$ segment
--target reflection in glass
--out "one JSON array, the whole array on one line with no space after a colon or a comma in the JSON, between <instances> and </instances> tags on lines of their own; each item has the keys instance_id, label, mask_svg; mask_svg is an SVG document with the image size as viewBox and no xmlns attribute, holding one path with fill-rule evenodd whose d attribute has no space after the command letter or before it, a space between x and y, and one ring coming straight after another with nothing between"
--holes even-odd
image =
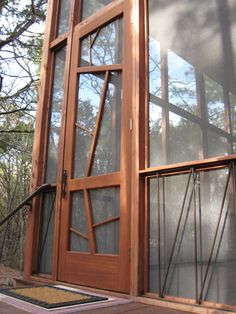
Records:
<instances>
[{"instance_id":1,"label":"reflection in glass","mask_svg":"<svg viewBox=\"0 0 236 314\"><path fill-rule=\"evenodd\" d=\"M96 124L97 115L99 108L100 100L104 83L104 74L82 74L79 76L78 97L78 108L77 112L76 133L75 157L74 164L74 177L81 177L85 176L90 148L92 140L93 134Z\"/></svg>"},{"instance_id":2,"label":"reflection in glass","mask_svg":"<svg viewBox=\"0 0 236 314\"><path fill-rule=\"evenodd\" d=\"M169 117L170 136L168 150L169 148L168 163L174 163L199 159L201 135L199 126L189 120L185 119L180 116L170 112Z\"/></svg>"},{"instance_id":3,"label":"reflection in glass","mask_svg":"<svg viewBox=\"0 0 236 314\"><path fill-rule=\"evenodd\" d=\"M158 221L157 202L157 194L158 188L157 179L151 179L149 182L150 186L149 191L150 208L149 227L149 291L160 293L164 287L164 282L167 272L167 267L169 263L176 234L177 228L188 180L188 175L177 175L179 176L162 178L159 183L160 189L159 193L160 197L160 221ZM186 196L186 200L183 212L182 220L180 224L180 229L169 270L164 291L164 295L169 295L194 298L195 279L194 276L194 263L193 210L191 202L191 187ZM161 247L160 256L161 262L160 273L158 262L159 242ZM158 226L160 226L160 239L158 239ZM159 278L161 282L161 288L159 285ZM165 197L163 200L163 194Z\"/></svg>"},{"instance_id":4,"label":"reflection in glass","mask_svg":"<svg viewBox=\"0 0 236 314\"><path fill-rule=\"evenodd\" d=\"M208 131L207 136L207 140L208 146L207 144L208 150L208 155L209 157L220 156L225 156L229 154L230 150L230 147L228 142L227 144L227 139L212 132L213 131Z\"/></svg>"},{"instance_id":5,"label":"reflection in glass","mask_svg":"<svg viewBox=\"0 0 236 314\"><path fill-rule=\"evenodd\" d=\"M230 103L231 109L231 116L232 126L232 130L235 137L236 135L236 96L234 94L230 93L229 94Z\"/></svg>"},{"instance_id":6,"label":"reflection in glass","mask_svg":"<svg viewBox=\"0 0 236 314\"><path fill-rule=\"evenodd\" d=\"M149 36L149 109L149 151L149 166L155 166L219 156L233 153L231 148L236 141L235 112L234 108L236 91L236 47L233 39L236 35L236 29L233 24L236 19L236 5L235 1L211 0L206 8L205 1L184 0L165 2L161 0L148 0L149 22L148 26ZM196 145L183 153L179 151L187 137L186 145ZM209 138L209 133L215 133L212 138L218 138L219 144L215 145ZM177 125L173 124L172 112L179 116ZM198 137L199 141L194 138L191 142L188 133ZM162 116L160 108L154 110L155 106L162 106ZM178 134L173 134L175 129ZM150 116L153 111L154 117ZM154 131L154 120L156 124ZM162 157L167 155L167 159Z\"/></svg>"},{"instance_id":7,"label":"reflection in glass","mask_svg":"<svg viewBox=\"0 0 236 314\"><path fill-rule=\"evenodd\" d=\"M64 74L66 54L66 47L65 47L55 53L55 64L54 69L52 93L51 106L51 111L49 131L48 147L47 156L46 181L48 183L55 183L57 179L58 148L60 138L61 118L62 103L64 92Z\"/></svg>"},{"instance_id":8,"label":"reflection in glass","mask_svg":"<svg viewBox=\"0 0 236 314\"><path fill-rule=\"evenodd\" d=\"M85 66L94 65L94 66L115 64L122 63L122 49L123 19L119 18L113 22L99 29L82 40L81 45L81 58L80 65Z\"/></svg>"},{"instance_id":9,"label":"reflection in glass","mask_svg":"<svg viewBox=\"0 0 236 314\"><path fill-rule=\"evenodd\" d=\"M109 223L99 226L95 228L95 234L97 249L97 253L104 254L113 254L118 255L119 253L119 221L114 221Z\"/></svg>"},{"instance_id":10,"label":"reflection in glass","mask_svg":"<svg viewBox=\"0 0 236 314\"><path fill-rule=\"evenodd\" d=\"M159 178L160 212L158 219L158 187L156 178L149 181L149 261L149 291L159 293L164 289L164 295L170 295L180 297L195 299L196 295L196 282L198 282L198 294L201 290L203 281L206 274L206 280L203 292L202 299L223 304L229 304L236 305L235 292L236 246L236 221L235 217L232 175L227 185L229 170L225 168L216 170L194 173L195 179L191 178L189 185L187 185L188 175L178 175ZM195 236L197 236L197 274L195 267ZM206 273L211 251L213 252L208 274ZM219 227L215 243L214 239L220 217ZM186 201L183 206L184 195L187 187ZM159 264L159 243L161 266ZM180 220L178 232L176 235L179 218ZM195 216L197 229L195 234ZM170 263L169 271L167 274L167 267ZM224 203L224 194L226 189L226 195ZM196 207L196 217L193 211ZM184 210L181 216L182 205ZM160 239L157 238L160 230ZM164 288L165 277L167 282ZM193 188L195 192L195 198L193 194ZM173 247L172 259L170 259ZM174 247L175 238L176 242Z\"/></svg>"},{"instance_id":11,"label":"reflection in glass","mask_svg":"<svg viewBox=\"0 0 236 314\"><path fill-rule=\"evenodd\" d=\"M194 67L176 54L170 50L168 50L168 74L169 96L169 102L177 106L196 115L197 111L196 80Z\"/></svg>"},{"instance_id":12,"label":"reflection in glass","mask_svg":"<svg viewBox=\"0 0 236 314\"><path fill-rule=\"evenodd\" d=\"M60 0L60 8L58 24L57 36L59 36L64 33L68 31L69 22L70 8L71 1L69 0Z\"/></svg>"},{"instance_id":13,"label":"reflection in glass","mask_svg":"<svg viewBox=\"0 0 236 314\"><path fill-rule=\"evenodd\" d=\"M89 194L91 199L93 216L93 223L96 224L110 218L119 216L120 199L120 195L119 188L105 188L107 189L102 189L90 190Z\"/></svg>"},{"instance_id":14,"label":"reflection in glass","mask_svg":"<svg viewBox=\"0 0 236 314\"><path fill-rule=\"evenodd\" d=\"M120 138L121 116L121 95L122 89L121 82L121 73L111 73L105 100L105 102L101 124L95 152L94 155L91 175L96 175L119 171L120 165Z\"/></svg>"},{"instance_id":15,"label":"reflection in glass","mask_svg":"<svg viewBox=\"0 0 236 314\"><path fill-rule=\"evenodd\" d=\"M41 215L41 238L40 242L39 263L39 273L47 274L51 274L52 270L53 245L54 237L54 232L55 198L55 192L51 192L49 193L45 193L44 195L42 211Z\"/></svg>"},{"instance_id":16,"label":"reflection in glass","mask_svg":"<svg viewBox=\"0 0 236 314\"><path fill-rule=\"evenodd\" d=\"M79 234L72 231L70 233L70 250L72 251L89 252L89 247L87 229L87 221L85 208L84 203L84 198L83 191L80 191L72 193L72 200L71 205L72 203L71 216L71 228L72 228L80 233Z\"/></svg>"},{"instance_id":17,"label":"reflection in glass","mask_svg":"<svg viewBox=\"0 0 236 314\"><path fill-rule=\"evenodd\" d=\"M95 226L95 233L97 253L106 254L119 254L119 219L118 219L120 212L120 192L118 187L113 188L109 188L92 190L91 189L89 193L92 207L93 221L94 225L95 224L99 223L99 226Z\"/></svg>"},{"instance_id":18,"label":"reflection in glass","mask_svg":"<svg viewBox=\"0 0 236 314\"><path fill-rule=\"evenodd\" d=\"M77 251L87 253L89 252L89 244L88 239L82 237L72 232L70 232L70 251Z\"/></svg>"},{"instance_id":19,"label":"reflection in glass","mask_svg":"<svg viewBox=\"0 0 236 314\"><path fill-rule=\"evenodd\" d=\"M82 16L82 20L83 20L93 14L97 12L103 8L105 6L113 1L114 0L83 0Z\"/></svg>"},{"instance_id":20,"label":"reflection in glass","mask_svg":"<svg viewBox=\"0 0 236 314\"><path fill-rule=\"evenodd\" d=\"M208 107L208 118L209 122L219 128L224 129L225 129L225 110L223 94L223 87L216 82L205 75L204 77L205 79L205 85L206 103Z\"/></svg>"},{"instance_id":21,"label":"reflection in glass","mask_svg":"<svg viewBox=\"0 0 236 314\"><path fill-rule=\"evenodd\" d=\"M150 150L149 155L150 153L150 167L163 164L162 155L163 150L162 147L162 108L154 103L150 102L149 105L149 132Z\"/></svg>"},{"instance_id":22,"label":"reflection in glass","mask_svg":"<svg viewBox=\"0 0 236 314\"><path fill-rule=\"evenodd\" d=\"M83 191L79 191L72 194L72 208L71 213L72 211L71 223L71 227L77 230L81 233L85 235L87 235L87 223L85 210L84 203Z\"/></svg>"},{"instance_id":23,"label":"reflection in glass","mask_svg":"<svg viewBox=\"0 0 236 314\"><path fill-rule=\"evenodd\" d=\"M161 57L160 46L159 42L156 41L151 38L149 38L149 93L156 96L161 98L162 97L161 92Z\"/></svg>"}]
</instances>

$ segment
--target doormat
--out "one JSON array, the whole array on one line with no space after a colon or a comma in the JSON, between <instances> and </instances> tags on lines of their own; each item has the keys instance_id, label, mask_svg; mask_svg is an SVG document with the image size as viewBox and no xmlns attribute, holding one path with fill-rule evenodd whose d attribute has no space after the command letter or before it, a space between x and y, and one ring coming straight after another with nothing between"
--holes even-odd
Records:
<instances>
[{"instance_id":1,"label":"doormat","mask_svg":"<svg viewBox=\"0 0 236 314\"><path fill-rule=\"evenodd\" d=\"M0 289L0 293L19 299L23 301L49 309L68 306L84 304L108 300L108 298L92 295L74 291L64 289L52 286L45 285L41 286L35 286L16 288Z\"/></svg>"}]
</instances>

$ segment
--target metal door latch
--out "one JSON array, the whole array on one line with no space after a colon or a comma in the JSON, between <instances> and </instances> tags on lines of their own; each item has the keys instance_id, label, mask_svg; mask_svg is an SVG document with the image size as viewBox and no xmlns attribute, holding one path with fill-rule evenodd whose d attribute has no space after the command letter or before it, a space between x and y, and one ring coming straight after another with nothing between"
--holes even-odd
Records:
<instances>
[{"instance_id":1,"label":"metal door latch","mask_svg":"<svg viewBox=\"0 0 236 314\"><path fill-rule=\"evenodd\" d=\"M61 196L64 198L66 194L67 176L68 178L67 173L67 171L65 170L63 170L62 179L61 184L62 182L61 192Z\"/></svg>"}]
</instances>

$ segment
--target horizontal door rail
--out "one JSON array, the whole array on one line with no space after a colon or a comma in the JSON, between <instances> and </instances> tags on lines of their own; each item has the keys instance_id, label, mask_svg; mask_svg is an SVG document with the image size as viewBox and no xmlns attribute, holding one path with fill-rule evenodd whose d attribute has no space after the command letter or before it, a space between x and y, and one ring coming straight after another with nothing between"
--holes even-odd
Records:
<instances>
[{"instance_id":1,"label":"horizontal door rail","mask_svg":"<svg viewBox=\"0 0 236 314\"><path fill-rule=\"evenodd\" d=\"M53 189L57 188L55 187L50 184L44 184L39 187L32 193L23 201L10 213L0 222L0 227L6 222L10 219L21 209L25 206L30 204L31 200L35 197L43 192Z\"/></svg>"}]
</instances>

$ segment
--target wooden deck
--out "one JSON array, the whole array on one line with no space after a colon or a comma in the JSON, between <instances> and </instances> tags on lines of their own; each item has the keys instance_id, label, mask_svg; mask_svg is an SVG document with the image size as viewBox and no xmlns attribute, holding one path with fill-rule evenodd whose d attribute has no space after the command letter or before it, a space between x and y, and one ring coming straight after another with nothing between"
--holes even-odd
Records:
<instances>
[{"instance_id":1,"label":"wooden deck","mask_svg":"<svg viewBox=\"0 0 236 314\"><path fill-rule=\"evenodd\" d=\"M153 313L158 314L176 314L185 313L187 314L187 312L173 310L161 307L143 304L135 302L125 304L107 307L98 309L82 311L72 311L73 314L84 314L126 314L124 313L131 314L149 314ZM0 313L3 314L29 314L30 312L17 308L4 302L0 302ZM30 313L34 313L33 311ZM53 311L53 313L57 313L55 312Z\"/></svg>"}]
</instances>

